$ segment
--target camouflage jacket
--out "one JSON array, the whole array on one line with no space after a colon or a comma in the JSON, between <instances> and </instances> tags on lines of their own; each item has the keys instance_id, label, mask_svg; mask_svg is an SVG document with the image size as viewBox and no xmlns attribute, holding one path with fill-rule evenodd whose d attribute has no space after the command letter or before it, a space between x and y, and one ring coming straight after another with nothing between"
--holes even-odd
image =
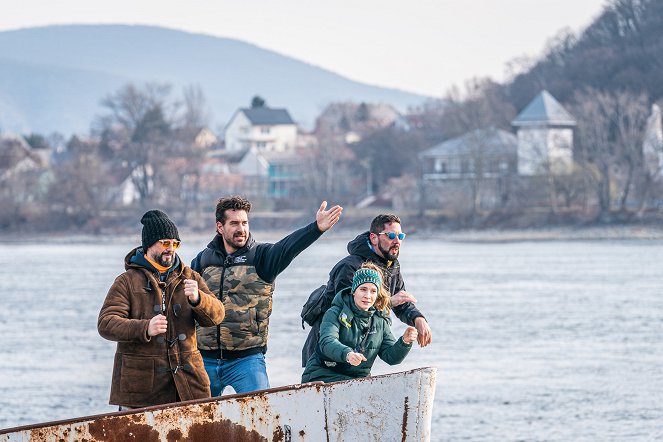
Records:
<instances>
[{"instance_id":1,"label":"camouflage jacket","mask_svg":"<svg viewBox=\"0 0 663 442\"><path fill-rule=\"evenodd\" d=\"M275 244L255 242L251 236L244 247L231 254L226 253L222 237L217 234L207 247L194 258L191 267L200 273L210 289L224 303L226 315L224 321L217 327L197 327L198 347L204 356L232 359L260 352L266 352L269 320L272 310L272 295L274 291L276 276L284 270L297 255L319 238L322 233L314 222L290 234Z\"/></svg>"}]
</instances>

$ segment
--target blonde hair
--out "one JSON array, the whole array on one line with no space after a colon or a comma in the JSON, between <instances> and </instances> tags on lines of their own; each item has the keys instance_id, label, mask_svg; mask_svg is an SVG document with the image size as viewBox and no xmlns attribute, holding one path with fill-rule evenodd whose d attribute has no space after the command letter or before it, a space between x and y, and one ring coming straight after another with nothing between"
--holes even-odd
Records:
<instances>
[{"instance_id":1,"label":"blonde hair","mask_svg":"<svg viewBox=\"0 0 663 442\"><path fill-rule=\"evenodd\" d=\"M384 275L383 271L380 267L375 264L371 262L364 262L360 268L367 268L376 271L380 279L380 287L375 301L373 305L377 311L387 310L387 315L391 305L391 297L389 291L385 288L384 279Z\"/></svg>"}]
</instances>

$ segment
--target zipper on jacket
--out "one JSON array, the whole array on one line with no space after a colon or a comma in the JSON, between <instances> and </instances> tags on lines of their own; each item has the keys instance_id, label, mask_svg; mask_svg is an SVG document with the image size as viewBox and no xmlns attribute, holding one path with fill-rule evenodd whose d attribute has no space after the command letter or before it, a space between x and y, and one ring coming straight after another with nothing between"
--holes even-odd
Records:
<instances>
[{"instance_id":1,"label":"zipper on jacket","mask_svg":"<svg viewBox=\"0 0 663 442\"><path fill-rule=\"evenodd\" d=\"M226 264L229 264L232 260L229 254L224 260L222 273L220 278L220 282L218 298L223 303L223 292L225 277L225 272L227 267ZM218 323L216 327L217 329L217 336L216 334L217 341L218 355L218 359L222 359L222 352L220 336L220 328L222 327Z\"/></svg>"}]
</instances>

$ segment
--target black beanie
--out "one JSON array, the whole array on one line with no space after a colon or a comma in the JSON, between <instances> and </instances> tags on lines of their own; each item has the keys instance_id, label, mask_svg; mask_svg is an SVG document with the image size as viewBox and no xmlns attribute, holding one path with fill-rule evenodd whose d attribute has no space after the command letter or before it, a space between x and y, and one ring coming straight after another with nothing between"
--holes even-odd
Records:
<instances>
[{"instance_id":1,"label":"black beanie","mask_svg":"<svg viewBox=\"0 0 663 442\"><path fill-rule=\"evenodd\" d=\"M143 215L140 222L143 224L142 235L142 243L143 253L147 252L147 249L160 239L175 239L180 240L177 228L173 222L168 217L165 213L159 210L150 210Z\"/></svg>"}]
</instances>

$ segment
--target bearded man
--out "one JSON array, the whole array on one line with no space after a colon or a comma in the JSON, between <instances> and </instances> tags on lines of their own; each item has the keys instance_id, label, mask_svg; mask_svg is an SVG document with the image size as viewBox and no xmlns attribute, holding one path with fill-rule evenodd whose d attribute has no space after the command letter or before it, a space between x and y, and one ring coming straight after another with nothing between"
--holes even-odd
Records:
<instances>
[{"instance_id":1,"label":"bearded man","mask_svg":"<svg viewBox=\"0 0 663 442\"><path fill-rule=\"evenodd\" d=\"M315 221L293 232L276 243L257 243L250 234L248 217L252 204L242 196L222 197L216 206L216 235L204 250L194 258L191 267L201 274L212 291L225 305L226 317L222 323L214 327L197 327L198 343L211 384L212 397L221 395L226 386L231 386L237 394L269 388L265 358L275 279L291 263L295 257L313 243L339 220L343 208L338 205L326 210L327 202L323 201L317 212Z\"/></svg>"},{"instance_id":2,"label":"bearded man","mask_svg":"<svg viewBox=\"0 0 663 442\"><path fill-rule=\"evenodd\" d=\"M110 397L110 404L119 405L121 410L210 397L210 386L197 345L195 329L196 323L213 327L224 319L224 307L212 294L199 274L183 264L176 252L181 243L177 228L163 211L151 210L142 215L142 245L130 251L124 261L126 271L117 277L108 292L98 317L98 331L102 337L117 342Z\"/></svg>"},{"instance_id":3,"label":"bearded man","mask_svg":"<svg viewBox=\"0 0 663 442\"><path fill-rule=\"evenodd\" d=\"M416 328L418 333L417 341L421 347L427 346L432 340L432 332L423 314L415 307L416 299L407 291L401 274L398 259L401 245L406 235L402 231L400 218L392 214L380 214L371 221L370 230L359 235L347 245L348 255L336 264L330 272L324 296L325 300L323 313L330 307L335 295L342 290L352 286L353 275L361 267L364 262L372 262L381 268L385 279L384 284L391 295L391 305L394 313L401 321ZM312 327L302 350L302 366L305 366L318 341L322 313Z\"/></svg>"}]
</instances>

